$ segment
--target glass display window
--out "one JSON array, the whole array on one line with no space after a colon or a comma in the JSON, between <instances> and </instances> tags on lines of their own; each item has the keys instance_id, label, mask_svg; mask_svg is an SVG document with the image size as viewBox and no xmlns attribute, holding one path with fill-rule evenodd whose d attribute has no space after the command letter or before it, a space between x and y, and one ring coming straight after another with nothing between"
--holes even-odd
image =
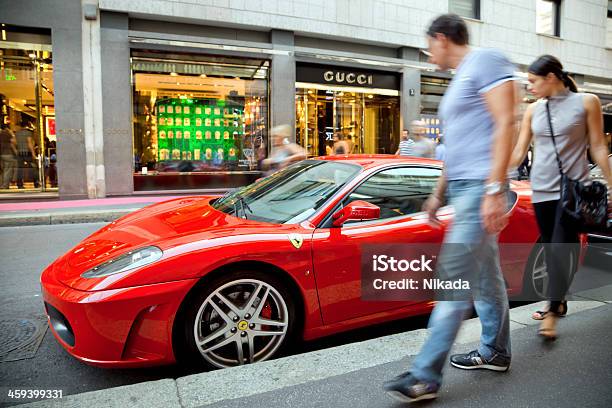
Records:
<instances>
[{"instance_id":1,"label":"glass display window","mask_svg":"<svg viewBox=\"0 0 612 408\"><path fill-rule=\"evenodd\" d=\"M183 54L164 54L151 51L132 51L132 66L134 89L134 127L135 189L139 189L137 179L144 177L148 179L179 171L182 175L213 174L217 171L255 174L259 177L258 162L267 156L267 143L261 143L268 127L268 61L198 56ZM146 174L139 170L147 166ZM168 186L169 190L178 186Z\"/></svg>"},{"instance_id":2,"label":"glass display window","mask_svg":"<svg viewBox=\"0 0 612 408\"><path fill-rule=\"evenodd\" d=\"M58 165L62 159L58 154L58 144L73 142L68 138L63 140L60 131L56 132L54 72L50 29L32 29L40 43L17 42L16 38L30 32L29 28L13 26L2 23L2 33L4 41L0 42L0 123L15 135L15 152L9 149L2 152L4 158L0 164L0 170L5 176L0 189L0 194L20 192L21 193L58 192Z\"/></svg>"}]
</instances>

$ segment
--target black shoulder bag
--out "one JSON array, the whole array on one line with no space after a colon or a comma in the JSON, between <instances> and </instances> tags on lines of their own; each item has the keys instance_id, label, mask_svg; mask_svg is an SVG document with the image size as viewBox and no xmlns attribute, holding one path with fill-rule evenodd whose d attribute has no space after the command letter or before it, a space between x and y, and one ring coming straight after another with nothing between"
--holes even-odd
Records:
<instances>
[{"instance_id":1,"label":"black shoulder bag","mask_svg":"<svg viewBox=\"0 0 612 408\"><path fill-rule=\"evenodd\" d=\"M563 170L562 164L557 147L553 129L549 105L547 100L546 105L549 127L556 155L557 162L561 178L560 183L560 200L561 222L581 232L588 232L601 231L606 229L608 205L608 197L607 188L603 183L595 181L588 185L580 181L569 178Z\"/></svg>"}]
</instances>

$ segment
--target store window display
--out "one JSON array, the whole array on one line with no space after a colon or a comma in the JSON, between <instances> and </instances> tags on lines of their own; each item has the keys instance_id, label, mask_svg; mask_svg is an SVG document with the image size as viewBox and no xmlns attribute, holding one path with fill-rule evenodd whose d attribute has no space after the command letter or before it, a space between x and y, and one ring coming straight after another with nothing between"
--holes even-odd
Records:
<instances>
[{"instance_id":1,"label":"store window display","mask_svg":"<svg viewBox=\"0 0 612 408\"><path fill-rule=\"evenodd\" d=\"M180 189L218 187L210 184L212 179L220 180L221 173L259 175L260 148L265 147L263 137L267 132L267 86L268 62L220 58L210 59L200 56L175 55L153 58L149 55L140 53L131 61L134 74L134 147L135 187L137 191L142 177L157 189Z\"/></svg>"}]
</instances>

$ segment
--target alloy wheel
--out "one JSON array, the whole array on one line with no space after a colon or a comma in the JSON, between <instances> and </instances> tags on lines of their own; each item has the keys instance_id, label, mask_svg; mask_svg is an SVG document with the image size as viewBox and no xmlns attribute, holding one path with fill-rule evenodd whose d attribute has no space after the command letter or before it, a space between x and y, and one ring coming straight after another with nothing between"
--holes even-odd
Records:
<instances>
[{"instance_id":1,"label":"alloy wheel","mask_svg":"<svg viewBox=\"0 0 612 408\"><path fill-rule=\"evenodd\" d=\"M213 291L202 303L196 316L193 333L197 348L206 361L216 367L223 368L266 360L272 356L281 345L287 333L289 322L289 316L287 304L280 293L271 284L255 279L238 279L225 284Z\"/></svg>"}]
</instances>

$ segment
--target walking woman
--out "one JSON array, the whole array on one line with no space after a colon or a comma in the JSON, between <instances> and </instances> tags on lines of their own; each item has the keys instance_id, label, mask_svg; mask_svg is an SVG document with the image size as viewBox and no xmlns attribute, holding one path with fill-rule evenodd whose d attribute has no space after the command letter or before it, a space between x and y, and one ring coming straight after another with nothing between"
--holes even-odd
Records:
<instances>
[{"instance_id":1,"label":"walking woman","mask_svg":"<svg viewBox=\"0 0 612 408\"><path fill-rule=\"evenodd\" d=\"M528 79L533 93L539 100L528 107L524 116L517 144L513 152L510 164L511 169L521 164L534 137L534 158L531 173L532 201L544 249L549 281L548 290L549 310L534 313L533 319L542 320L539 333L544 339L552 340L556 339L556 326L558 317L567 314L567 303L564 299L569 287L573 270L576 266L576 257L572 258L567 245L579 243L579 235L576 227L560 221L559 201L560 197L560 174L556 150L565 174L574 180L587 181L589 177L589 169L586 154L588 148L593 159L601 168L608 183L612 188L612 177L608 160L608 150L603 132L603 119L601 105L597 96L578 92L574 81L563 68L559 60L552 55L543 55L531 64L528 70ZM551 135L551 127L554 133L554 141Z\"/></svg>"}]
</instances>

